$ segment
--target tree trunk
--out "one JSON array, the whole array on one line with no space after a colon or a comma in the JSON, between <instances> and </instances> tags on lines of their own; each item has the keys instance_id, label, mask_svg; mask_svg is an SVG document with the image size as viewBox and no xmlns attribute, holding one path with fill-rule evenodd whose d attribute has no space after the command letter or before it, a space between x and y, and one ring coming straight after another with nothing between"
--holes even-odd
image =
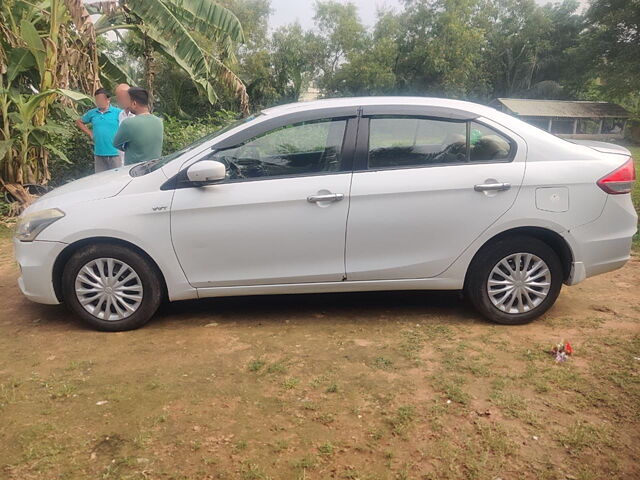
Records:
<instances>
[{"instance_id":1,"label":"tree trunk","mask_svg":"<svg viewBox=\"0 0 640 480\"><path fill-rule=\"evenodd\" d=\"M145 34L144 39L144 65L145 85L147 89L151 99L153 100L154 96L154 87L155 69L154 52L151 40Z\"/></svg>"}]
</instances>

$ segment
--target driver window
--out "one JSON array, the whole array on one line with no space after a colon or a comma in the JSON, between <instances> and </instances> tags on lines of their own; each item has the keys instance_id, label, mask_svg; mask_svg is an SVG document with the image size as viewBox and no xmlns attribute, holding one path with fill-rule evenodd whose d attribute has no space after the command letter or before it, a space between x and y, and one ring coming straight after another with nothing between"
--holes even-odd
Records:
<instances>
[{"instance_id":1,"label":"driver window","mask_svg":"<svg viewBox=\"0 0 640 480\"><path fill-rule=\"evenodd\" d=\"M370 122L369 168L385 168L419 166L434 164L458 163L466 161L467 141L466 122L410 117L371 117Z\"/></svg>"},{"instance_id":2,"label":"driver window","mask_svg":"<svg viewBox=\"0 0 640 480\"><path fill-rule=\"evenodd\" d=\"M254 138L238 147L217 152L208 158L226 164L228 179L243 179L267 177L292 176L336 171L340 170L343 139L347 121L343 120L322 119L294 124L276 129Z\"/></svg>"}]
</instances>

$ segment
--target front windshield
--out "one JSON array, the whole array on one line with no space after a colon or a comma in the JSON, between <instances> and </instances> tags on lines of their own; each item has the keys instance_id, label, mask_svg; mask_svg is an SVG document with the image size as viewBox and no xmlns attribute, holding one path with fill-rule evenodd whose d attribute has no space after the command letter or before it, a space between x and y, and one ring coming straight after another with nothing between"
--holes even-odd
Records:
<instances>
[{"instance_id":1,"label":"front windshield","mask_svg":"<svg viewBox=\"0 0 640 480\"><path fill-rule=\"evenodd\" d=\"M253 120L258 117L255 115L251 115L251 116L238 120L210 134L203 137L182 149L167 155L140 164L133 167L130 172L131 176L135 177L145 175L158 169L175 159L197 148L207 142L243 124Z\"/></svg>"}]
</instances>

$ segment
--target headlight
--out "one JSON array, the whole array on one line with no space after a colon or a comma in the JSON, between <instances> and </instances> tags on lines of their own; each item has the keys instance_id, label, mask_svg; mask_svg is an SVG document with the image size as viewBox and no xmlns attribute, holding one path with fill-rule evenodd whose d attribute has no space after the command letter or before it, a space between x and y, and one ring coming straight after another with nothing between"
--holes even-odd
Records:
<instances>
[{"instance_id":1,"label":"headlight","mask_svg":"<svg viewBox=\"0 0 640 480\"><path fill-rule=\"evenodd\" d=\"M25 215L19 218L16 228L16 238L21 241L28 242L35 240L38 235L47 227L66 215L59 209L53 208Z\"/></svg>"}]
</instances>

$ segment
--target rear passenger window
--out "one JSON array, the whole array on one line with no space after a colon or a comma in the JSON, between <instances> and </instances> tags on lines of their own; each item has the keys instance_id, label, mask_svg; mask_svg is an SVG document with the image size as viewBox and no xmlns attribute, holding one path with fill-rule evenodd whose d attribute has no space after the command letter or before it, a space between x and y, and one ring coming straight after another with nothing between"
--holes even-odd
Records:
<instances>
[{"instance_id":1,"label":"rear passenger window","mask_svg":"<svg viewBox=\"0 0 640 480\"><path fill-rule=\"evenodd\" d=\"M457 163L466 161L467 145L466 122L461 122L410 117L372 117L370 122L369 167L374 168L417 166L436 164Z\"/></svg>"},{"instance_id":2,"label":"rear passenger window","mask_svg":"<svg viewBox=\"0 0 640 480\"><path fill-rule=\"evenodd\" d=\"M512 145L509 139L492 129L479 123L474 122L398 116L370 117L369 160L369 168L414 167L444 164L457 164L469 162L509 161L512 156Z\"/></svg>"},{"instance_id":3,"label":"rear passenger window","mask_svg":"<svg viewBox=\"0 0 640 480\"><path fill-rule=\"evenodd\" d=\"M470 129L470 162L483 162L497 160L508 160L511 155L511 144L509 140L494 130L490 128L475 122L471 122Z\"/></svg>"}]
</instances>

